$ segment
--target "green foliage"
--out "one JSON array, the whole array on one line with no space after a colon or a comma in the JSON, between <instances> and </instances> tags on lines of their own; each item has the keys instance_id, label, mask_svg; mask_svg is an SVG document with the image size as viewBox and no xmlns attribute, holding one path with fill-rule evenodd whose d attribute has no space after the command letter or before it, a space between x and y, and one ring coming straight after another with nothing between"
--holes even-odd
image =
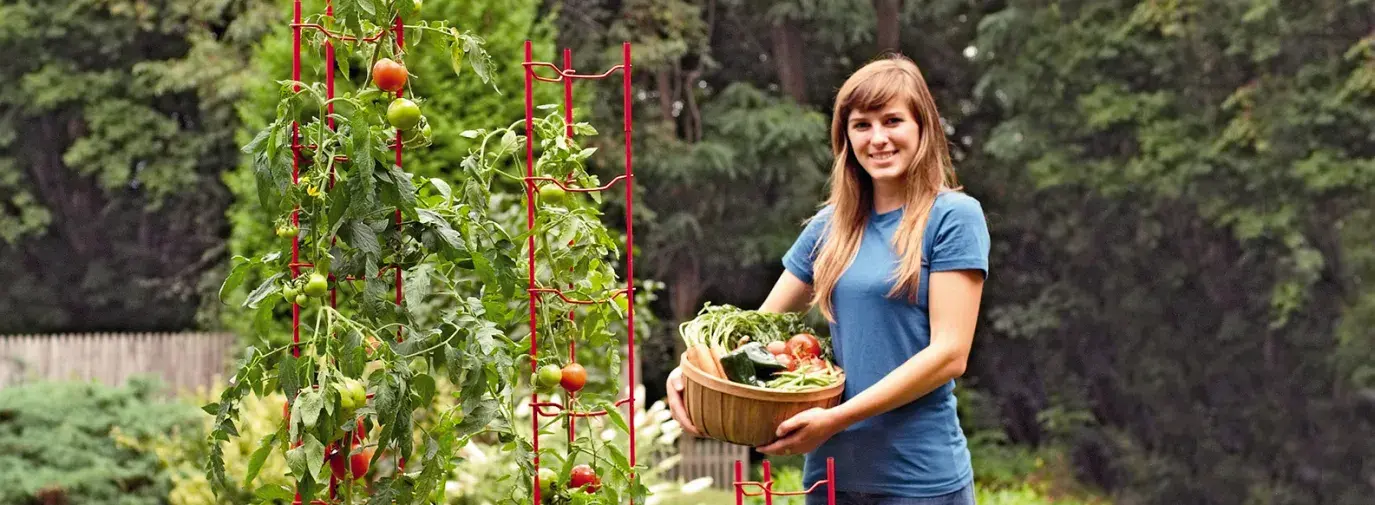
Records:
<instances>
[{"instance_id":1,"label":"green foliage","mask_svg":"<svg viewBox=\"0 0 1375 505\"><path fill-rule=\"evenodd\" d=\"M458 28L481 27L484 46L493 59L487 65L491 82L472 77L468 61L458 75L452 67L452 52L434 45L445 37L407 30L408 49L404 61L410 74L411 93L425 98L421 104L432 132L431 143L421 152L404 153L403 170L419 177L436 177L452 183L462 177L461 165L473 143L460 132L496 124L508 124L524 117L522 94L524 74L520 64L525 39L532 39L536 59L554 60L553 32L547 21L537 18L537 2L464 2L448 0L429 0L415 17L417 22L443 20ZM291 78L292 58L291 31L287 26L291 13L288 5L268 24L274 28L254 53L252 66L261 78L246 84L246 98L237 105L244 129L237 134L241 145L249 143L257 132L270 123L280 96L276 81ZM275 218L259 206L252 161L245 157L237 168L224 174L224 180L234 197L226 216L230 222L229 253L246 257L258 257L281 246L273 233ZM203 305L199 316L206 324L221 325L244 335L280 343L289 340L289 312L277 312L275 321L249 319L217 302ZM342 48L337 51L342 66L336 70L336 93L351 92L369 70L362 54L347 57ZM317 36L303 43L302 82L325 82L324 55ZM517 212L516 201L507 195L521 191L521 185L502 180L494 181L494 192L508 206L491 216L506 225L524 224L524 213ZM266 278L246 272L243 286L225 295L231 302L245 299L251 289ZM536 103L561 102L561 87L553 85L535 86ZM316 1L303 4L304 13L322 12L323 2ZM500 166L509 172L516 170L514 162L505 159ZM392 160L392 153L379 153L377 160ZM578 90L575 101L583 99L584 90Z\"/></svg>"},{"instance_id":2,"label":"green foliage","mask_svg":"<svg viewBox=\"0 0 1375 505\"><path fill-rule=\"evenodd\" d=\"M1368 321L1371 317L1369 232L1375 189L1375 156L1367 127L1375 117L1369 6L1339 0L1293 4L1260 1L1100 2L1015 2L982 18L975 47L982 74L973 94L986 114L998 115L974 163L982 169L970 185L989 205L997 269L986 291L988 329L979 340L990 384L1018 417L1010 423L1020 439L1067 443L1081 476L1131 501L1146 503L1362 503L1370 470L1348 462L1370 460L1375 425L1362 416L1360 388L1369 385Z\"/></svg>"},{"instance_id":3,"label":"green foliage","mask_svg":"<svg viewBox=\"0 0 1375 505\"><path fill-rule=\"evenodd\" d=\"M246 48L255 39L262 2L205 0L165 3L125 0L102 2L21 0L0 5L0 51L7 55L0 72L9 84L0 95L0 211L0 274L13 281L0 290L1 332L97 329L182 329L190 323L202 276L219 257L226 195L217 179L218 172L234 162L232 103L245 70Z\"/></svg>"},{"instance_id":4,"label":"green foliage","mask_svg":"<svg viewBox=\"0 0 1375 505\"><path fill-rule=\"evenodd\" d=\"M0 483L0 503L113 503L128 505L155 505L164 503L170 488L169 478L152 452L132 449L117 442L116 435L135 438L155 438L188 426L196 413L193 407L163 400L156 382L136 379L121 387L109 387L91 383L63 382L34 382L0 389Z\"/></svg>"}]
</instances>

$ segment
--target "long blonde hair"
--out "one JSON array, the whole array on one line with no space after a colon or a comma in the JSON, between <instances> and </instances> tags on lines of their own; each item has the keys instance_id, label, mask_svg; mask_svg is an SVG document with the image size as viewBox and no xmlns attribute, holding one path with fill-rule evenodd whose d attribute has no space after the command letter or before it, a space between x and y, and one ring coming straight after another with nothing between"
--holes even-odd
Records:
<instances>
[{"instance_id":1,"label":"long blonde hair","mask_svg":"<svg viewBox=\"0 0 1375 505\"><path fill-rule=\"evenodd\" d=\"M831 144L835 159L830 179L830 195L825 203L834 209L824 230L819 253L814 263L814 296L812 301L829 321L834 321L831 294L838 280L857 255L863 232L874 206L874 182L859 163L848 142L847 122L851 111L878 111L896 99L907 103L921 132L916 155L902 174L905 185L905 210L892 242L901 261L894 278L895 285L888 295L894 297L904 294L915 302L920 281L923 233L936 197L942 192L960 189L951 163L946 139L935 102L918 67L907 57L891 55L867 64L852 74L840 88L835 102L831 130Z\"/></svg>"}]
</instances>

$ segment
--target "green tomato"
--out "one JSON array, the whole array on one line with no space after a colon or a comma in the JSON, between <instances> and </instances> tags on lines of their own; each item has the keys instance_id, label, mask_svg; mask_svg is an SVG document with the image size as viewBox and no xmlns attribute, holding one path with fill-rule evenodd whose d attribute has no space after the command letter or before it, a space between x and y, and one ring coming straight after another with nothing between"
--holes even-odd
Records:
<instances>
[{"instance_id":1,"label":"green tomato","mask_svg":"<svg viewBox=\"0 0 1375 505\"><path fill-rule=\"evenodd\" d=\"M338 387L340 395L341 406L346 410L354 410L360 406L355 395L353 395L347 383L346 383Z\"/></svg>"},{"instance_id":2,"label":"green tomato","mask_svg":"<svg viewBox=\"0 0 1375 505\"><path fill-rule=\"evenodd\" d=\"M310 302L310 297L302 293L295 296L294 301L297 305L306 305Z\"/></svg>"},{"instance_id":3,"label":"green tomato","mask_svg":"<svg viewBox=\"0 0 1375 505\"><path fill-rule=\"evenodd\" d=\"M534 382L538 385L539 389L544 390L551 389L560 383L562 376L561 368L557 365L553 364L549 364L542 367L538 370L537 376Z\"/></svg>"},{"instance_id":4,"label":"green tomato","mask_svg":"<svg viewBox=\"0 0 1375 505\"><path fill-rule=\"evenodd\" d=\"M350 379L348 386L350 393L357 405L361 406L365 405L367 401L366 390L364 384L358 380Z\"/></svg>"},{"instance_id":5,"label":"green tomato","mask_svg":"<svg viewBox=\"0 0 1375 505\"><path fill-rule=\"evenodd\" d=\"M282 295L286 301L291 302L295 301L297 297L300 293L296 288L289 286L282 289Z\"/></svg>"},{"instance_id":6,"label":"green tomato","mask_svg":"<svg viewBox=\"0 0 1375 505\"><path fill-rule=\"evenodd\" d=\"M313 297L323 297L328 291L328 282L325 276L317 272L312 272L309 276L308 280L303 290L304 294Z\"/></svg>"},{"instance_id":7,"label":"green tomato","mask_svg":"<svg viewBox=\"0 0 1375 505\"><path fill-rule=\"evenodd\" d=\"M277 227L276 234L279 238L294 238L299 232L299 228L293 225L288 224Z\"/></svg>"},{"instance_id":8,"label":"green tomato","mask_svg":"<svg viewBox=\"0 0 1375 505\"><path fill-rule=\"evenodd\" d=\"M542 495L549 496L553 491L553 485L557 479L558 475L556 471L548 467L541 467L538 472L539 483Z\"/></svg>"},{"instance_id":9,"label":"green tomato","mask_svg":"<svg viewBox=\"0 0 1375 505\"><path fill-rule=\"evenodd\" d=\"M389 106L387 112L387 119L390 125L397 129L407 130L414 127L419 123L421 116L421 112L419 106L409 99L403 98L396 98Z\"/></svg>"},{"instance_id":10,"label":"green tomato","mask_svg":"<svg viewBox=\"0 0 1375 505\"><path fill-rule=\"evenodd\" d=\"M563 204L567 198L567 192L557 184L549 183L540 187L539 191L540 199L544 202L553 205Z\"/></svg>"}]
</instances>

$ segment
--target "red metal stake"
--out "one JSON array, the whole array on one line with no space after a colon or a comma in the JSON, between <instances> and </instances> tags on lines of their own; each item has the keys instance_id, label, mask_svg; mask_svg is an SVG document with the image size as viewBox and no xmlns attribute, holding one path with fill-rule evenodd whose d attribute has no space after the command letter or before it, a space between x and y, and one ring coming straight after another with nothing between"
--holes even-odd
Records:
<instances>
[{"instance_id":1,"label":"red metal stake","mask_svg":"<svg viewBox=\"0 0 1375 505\"><path fill-rule=\"evenodd\" d=\"M527 230L534 230L534 201L535 195L533 165L533 146L534 142L533 127L533 68L530 64L532 60L532 42L526 39L524 46L525 92L526 174L525 188L527 197ZM536 305L538 296L535 292L535 247L534 234L530 233L528 239L528 293L530 304L529 314L530 336L530 361L532 374L537 371L537 330ZM535 484L533 488L534 504L542 504L541 489L538 475L539 461L539 410L537 406L531 416L533 439L534 465L536 469ZM532 392L532 403L539 404L539 395L537 390Z\"/></svg>"}]
</instances>

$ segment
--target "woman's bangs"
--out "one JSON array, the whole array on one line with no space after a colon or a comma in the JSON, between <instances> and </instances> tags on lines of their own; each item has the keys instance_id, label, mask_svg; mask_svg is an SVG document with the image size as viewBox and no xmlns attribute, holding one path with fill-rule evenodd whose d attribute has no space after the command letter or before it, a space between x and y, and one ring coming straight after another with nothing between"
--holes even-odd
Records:
<instances>
[{"instance_id":1,"label":"woman's bangs","mask_svg":"<svg viewBox=\"0 0 1375 505\"><path fill-rule=\"evenodd\" d=\"M864 112L876 111L896 100L904 101L915 112L915 99L913 85L901 72L881 72L873 75L857 85L847 101L847 110L851 112L857 111Z\"/></svg>"}]
</instances>

